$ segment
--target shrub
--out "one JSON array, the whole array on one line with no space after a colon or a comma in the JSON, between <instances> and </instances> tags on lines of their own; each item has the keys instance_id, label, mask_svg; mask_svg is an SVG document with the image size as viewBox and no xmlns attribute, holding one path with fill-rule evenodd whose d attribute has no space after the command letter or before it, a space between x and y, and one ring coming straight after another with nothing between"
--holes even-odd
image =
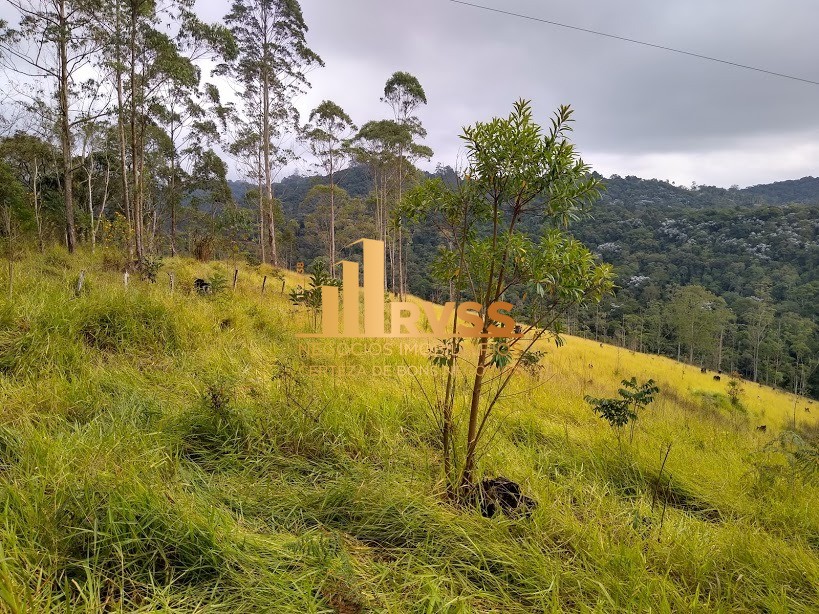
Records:
<instances>
[{"instance_id":1,"label":"shrub","mask_svg":"<svg viewBox=\"0 0 819 614\"><path fill-rule=\"evenodd\" d=\"M641 385L637 383L636 376L628 380L621 380L623 387L618 390L619 398L598 399L587 395L585 399L592 407L594 411L607 421L614 428L618 429L618 438L620 429L628 423L632 423L631 438L633 438L633 426L638 417L639 412L653 402L655 395L659 392L659 388L654 385L654 380L650 379Z\"/></svg>"},{"instance_id":2,"label":"shrub","mask_svg":"<svg viewBox=\"0 0 819 614\"><path fill-rule=\"evenodd\" d=\"M163 264L163 260L161 256L144 256L139 265L139 269L143 278L144 279L152 283L156 283L157 274L162 266Z\"/></svg>"}]
</instances>

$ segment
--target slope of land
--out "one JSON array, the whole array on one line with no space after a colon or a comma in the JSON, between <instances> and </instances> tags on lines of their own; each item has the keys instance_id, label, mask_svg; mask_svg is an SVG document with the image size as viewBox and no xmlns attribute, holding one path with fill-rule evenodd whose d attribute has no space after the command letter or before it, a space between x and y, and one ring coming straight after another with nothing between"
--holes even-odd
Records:
<instances>
[{"instance_id":1,"label":"slope of land","mask_svg":"<svg viewBox=\"0 0 819 614\"><path fill-rule=\"evenodd\" d=\"M263 269L240 266L237 286L204 298L190 291L194 277L232 279L233 265L167 259L155 285L132 279L126 289L115 258L104 253L75 260L55 250L17 263L13 296L0 299L0 601L8 611L60 612L139 611L323 612L738 611L810 612L819 610L819 487L814 480L819 406L745 381L739 409L727 400L727 380L675 362L571 337L560 349L551 344L539 370L519 377L493 426L495 434L481 461L482 473L514 478L539 504L530 519L484 518L476 511L453 508L441 501L436 426L414 377L431 396L435 385L423 349L406 340L351 346L340 341L294 339L309 323L309 314L294 310L272 276L261 294ZM655 378L662 391L656 403L641 415L633 435L620 438L590 410L582 397L614 395L622 378ZM658 490L659 469L669 443L671 447ZM86 270L82 290L75 296L80 269ZM302 280L287 273L287 288ZM166 273L176 274L172 295Z\"/></svg>"}]
</instances>

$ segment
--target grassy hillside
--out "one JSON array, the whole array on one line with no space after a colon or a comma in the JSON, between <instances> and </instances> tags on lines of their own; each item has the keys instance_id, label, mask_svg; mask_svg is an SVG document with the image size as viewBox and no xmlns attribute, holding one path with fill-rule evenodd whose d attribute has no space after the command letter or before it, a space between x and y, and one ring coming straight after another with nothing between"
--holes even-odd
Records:
<instances>
[{"instance_id":1,"label":"grassy hillside","mask_svg":"<svg viewBox=\"0 0 819 614\"><path fill-rule=\"evenodd\" d=\"M337 341L297 341L293 334L306 326L307 314L294 312L276 282L260 293L262 271L241 266L237 288L204 298L189 291L194 277L232 276L232 265L167 260L155 285L132 279L127 288L110 257L86 255L75 261L56 250L17 264L13 297L0 299L0 601L11 612L179 611L184 612L427 612L634 611L811 612L819 610L819 488L814 470L819 406L745 381L739 411L727 401L727 381L674 362L571 337L561 349L550 344L539 372L521 376L498 418L493 444L481 460L482 473L514 478L540 504L530 519L484 518L476 511L455 509L441 502L435 423L412 375L393 373L414 366L428 395L433 389L426 358L406 341L393 341L389 357L381 344L350 349ZM640 417L632 441L626 432L621 439L581 399L615 393L620 379L654 377L662 391L657 402ZM658 496L655 486L668 442L671 447ZM87 270L83 292L73 296L79 269ZM176 292L169 293L167 271L175 272ZM345 364L346 372L324 370L326 364Z\"/></svg>"}]
</instances>

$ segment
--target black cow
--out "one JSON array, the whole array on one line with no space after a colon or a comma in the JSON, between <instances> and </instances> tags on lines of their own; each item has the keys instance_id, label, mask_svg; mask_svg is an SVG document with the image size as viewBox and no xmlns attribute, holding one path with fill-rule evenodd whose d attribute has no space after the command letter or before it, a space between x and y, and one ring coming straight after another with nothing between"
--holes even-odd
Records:
<instances>
[{"instance_id":1,"label":"black cow","mask_svg":"<svg viewBox=\"0 0 819 614\"><path fill-rule=\"evenodd\" d=\"M718 375L714 375L713 378L716 381L720 381L721 379L722 378Z\"/></svg>"},{"instance_id":2,"label":"black cow","mask_svg":"<svg viewBox=\"0 0 819 614\"><path fill-rule=\"evenodd\" d=\"M496 512L501 512L508 516L515 517L528 517L537 506L537 502L521 493L520 486L516 483L501 476L493 479L484 479L478 486L478 494L482 516L489 518L494 516Z\"/></svg>"},{"instance_id":3,"label":"black cow","mask_svg":"<svg viewBox=\"0 0 819 614\"><path fill-rule=\"evenodd\" d=\"M703 367L701 367L701 373L707 373L707 368Z\"/></svg>"},{"instance_id":4,"label":"black cow","mask_svg":"<svg viewBox=\"0 0 819 614\"><path fill-rule=\"evenodd\" d=\"M766 432L767 428L767 426L765 425L761 425L756 427L756 431L763 432L763 433Z\"/></svg>"},{"instance_id":5,"label":"black cow","mask_svg":"<svg viewBox=\"0 0 819 614\"><path fill-rule=\"evenodd\" d=\"M212 288L210 283L200 278L196 278L194 282L194 288L196 292L203 295L212 293Z\"/></svg>"}]
</instances>

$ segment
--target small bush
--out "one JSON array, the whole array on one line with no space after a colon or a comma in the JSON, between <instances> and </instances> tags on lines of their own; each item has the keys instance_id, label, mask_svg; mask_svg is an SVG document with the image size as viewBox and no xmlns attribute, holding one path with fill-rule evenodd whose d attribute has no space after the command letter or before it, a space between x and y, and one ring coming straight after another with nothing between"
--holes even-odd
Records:
<instances>
[{"instance_id":1,"label":"small bush","mask_svg":"<svg viewBox=\"0 0 819 614\"><path fill-rule=\"evenodd\" d=\"M210 278L209 281L212 294L219 294L228 288L228 276L221 270L216 270Z\"/></svg>"},{"instance_id":2,"label":"small bush","mask_svg":"<svg viewBox=\"0 0 819 614\"><path fill-rule=\"evenodd\" d=\"M157 275L163 264L163 260L161 256L145 256L139 264L139 269L144 280L155 283L157 278Z\"/></svg>"}]
</instances>

